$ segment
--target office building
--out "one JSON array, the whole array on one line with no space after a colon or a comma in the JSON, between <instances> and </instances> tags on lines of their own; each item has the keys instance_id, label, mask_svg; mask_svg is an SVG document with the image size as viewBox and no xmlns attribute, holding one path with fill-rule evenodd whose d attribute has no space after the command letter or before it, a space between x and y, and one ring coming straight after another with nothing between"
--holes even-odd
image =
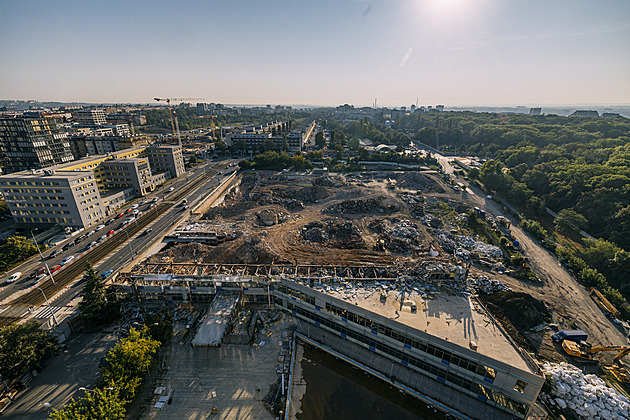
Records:
<instances>
[{"instance_id":1,"label":"office building","mask_svg":"<svg viewBox=\"0 0 630 420\"><path fill-rule=\"evenodd\" d=\"M543 110L539 107L535 107L537 108L530 108L529 115L532 116L536 116L541 115L542 111Z\"/></svg>"},{"instance_id":2,"label":"office building","mask_svg":"<svg viewBox=\"0 0 630 420\"><path fill-rule=\"evenodd\" d=\"M184 173L185 171L183 155L181 146L173 145L162 145L158 146L148 146L146 149L146 154L152 167L154 172L159 173L169 172L171 178L175 178Z\"/></svg>"},{"instance_id":3,"label":"office building","mask_svg":"<svg viewBox=\"0 0 630 420\"><path fill-rule=\"evenodd\" d=\"M54 119L47 118L1 117L0 122L0 151L2 155L3 171L9 173L27 170L44 168L72 161L73 157L67 137L65 133L60 133Z\"/></svg>"}]
</instances>

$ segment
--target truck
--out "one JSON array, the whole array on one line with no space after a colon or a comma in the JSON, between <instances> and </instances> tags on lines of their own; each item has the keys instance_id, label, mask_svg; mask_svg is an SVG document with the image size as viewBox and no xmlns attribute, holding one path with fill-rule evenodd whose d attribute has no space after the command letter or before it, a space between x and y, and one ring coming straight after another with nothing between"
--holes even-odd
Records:
<instances>
[{"instance_id":1,"label":"truck","mask_svg":"<svg viewBox=\"0 0 630 420\"><path fill-rule=\"evenodd\" d=\"M474 210L480 217L485 218L486 212L478 207L474 207Z\"/></svg>"},{"instance_id":2,"label":"truck","mask_svg":"<svg viewBox=\"0 0 630 420\"><path fill-rule=\"evenodd\" d=\"M551 336L554 341L559 343L565 340L577 342L586 341L588 337L587 333L581 330L561 330Z\"/></svg>"}]
</instances>

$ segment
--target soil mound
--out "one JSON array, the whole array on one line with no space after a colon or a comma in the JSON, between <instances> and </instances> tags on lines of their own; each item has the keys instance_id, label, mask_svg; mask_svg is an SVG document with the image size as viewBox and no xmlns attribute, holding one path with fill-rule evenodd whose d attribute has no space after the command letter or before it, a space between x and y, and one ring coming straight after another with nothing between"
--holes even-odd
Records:
<instances>
[{"instance_id":1,"label":"soil mound","mask_svg":"<svg viewBox=\"0 0 630 420\"><path fill-rule=\"evenodd\" d=\"M349 221L343 221L331 219L321 222L317 221L305 225L301 233L304 240L311 242L315 242L327 246L345 249L356 249L365 247L365 243L361 235L361 231Z\"/></svg>"}]
</instances>

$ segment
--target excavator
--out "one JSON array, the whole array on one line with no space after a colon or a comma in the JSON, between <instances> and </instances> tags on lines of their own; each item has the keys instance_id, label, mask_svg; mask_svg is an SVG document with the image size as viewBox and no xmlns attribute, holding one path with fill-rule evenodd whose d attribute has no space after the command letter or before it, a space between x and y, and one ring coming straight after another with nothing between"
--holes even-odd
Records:
<instances>
[{"instance_id":1,"label":"excavator","mask_svg":"<svg viewBox=\"0 0 630 420\"><path fill-rule=\"evenodd\" d=\"M630 346L593 346L568 340L564 340L562 343L563 350L569 355L584 360L594 360L592 355L600 352L617 351L617 355L613 359L613 364L617 365L624 356L630 354Z\"/></svg>"}]
</instances>

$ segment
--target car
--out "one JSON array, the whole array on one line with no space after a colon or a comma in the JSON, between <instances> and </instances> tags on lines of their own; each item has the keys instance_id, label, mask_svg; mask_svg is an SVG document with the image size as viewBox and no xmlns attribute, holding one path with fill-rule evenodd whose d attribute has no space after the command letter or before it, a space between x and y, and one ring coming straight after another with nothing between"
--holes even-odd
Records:
<instances>
[{"instance_id":1,"label":"car","mask_svg":"<svg viewBox=\"0 0 630 420\"><path fill-rule=\"evenodd\" d=\"M184 210L189 208L188 204L187 206L186 204L183 208Z\"/></svg>"},{"instance_id":2,"label":"car","mask_svg":"<svg viewBox=\"0 0 630 420\"><path fill-rule=\"evenodd\" d=\"M159 197L156 197L152 199L153 204L154 203L158 201L159 201Z\"/></svg>"},{"instance_id":3,"label":"car","mask_svg":"<svg viewBox=\"0 0 630 420\"><path fill-rule=\"evenodd\" d=\"M75 246L75 242L74 241L70 241L72 242L69 242L65 245L62 248L63 251L66 251L72 247Z\"/></svg>"},{"instance_id":4,"label":"car","mask_svg":"<svg viewBox=\"0 0 630 420\"><path fill-rule=\"evenodd\" d=\"M148 235L151 231L152 233L152 228L148 228L150 229L146 229L142 234L144 235Z\"/></svg>"},{"instance_id":5,"label":"car","mask_svg":"<svg viewBox=\"0 0 630 420\"><path fill-rule=\"evenodd\" d=\"M113 270L112 269L104 271L101 275L102 279L105 279L106 278L113 273Z\"/></svg>"},{"instance_id":6,"label":"car","mask_svg":"<svg viewBox=\"0 0 630 420\"><path fill-rule=\"evenodd\" d=\"M129 223L133 222L135 219L136 218L132 217L128 219L127 218L126 222Z\"/></svg>"},{"instance_id":7,"label":"car","mask_svg":"<svg viewBox=\"0 0 630 420\"><path fill-rule=\"evenodd\" d=\"M145 201L140 202L139 205L142 205L140 206L148 204L149 202L145 200Z\"/></svg>"},{"instance_id":8,"label":"car","mask_svg":"<svg viewBox=\"0 0 630 420\"><path fill-rule=\"evenodd\" d=\"M140 211L136 209L136 210L133 211L132 214L136 215L140 213Z\"/></svg>"},{"instance_id":9,"label":"car","mask_svg":"<svg viewBox=\"0 0 630 420\"><path fill-rule=\"evenodd\" d=\"M93 241L84 248L85 251L89 250L96 245L97 245L97 242L95 241Z\"/></svg>"},{"instance_id":10,"label":"car","mask_svg":"<svg viewBox=\"0 0 630 420\"><path fill-rule=\"evenodd\" d=\"M131 207L131 209L137 209L139 205L137 204L133 204Z\"/></svg>"},{"instance_id":11,"label":"car","mask_svg":"<svg viewBox=\"0 0 630 420\"><path fill-rule=\"evenodd\" d=\"M155 203L154 203L150 205L149 208L150 209L154 208L156 205Z\"/></svg>"},{"instance_id":12,"label":"car","mask_svg":"<svg viewBox=\"0 0 630 420\"><path fill-rule=\"evenodd\" d=\"M133 211L133 208L130 208L128 209L123 213L127 214Z\"/></svg>"},{"instance_id":13,"label":"car","mask_svg":"<svg viewBox=\"0 0 630 420\"><path fill-rule=\"evenodd\" d=\"M79 243L85 239L86 239L87 235L84 235L86 234L80 236L74 241L75 245Z\"/></svg>"},{"instance_id":14,"label":"car","mask_svg":"<svg viewBox=\"0 0 630 420\"><path fill-rule=\"evenodd\" d=\"M61 269L62 267L62 265L56 265L51 268L50 267L50 272L53 273Z\"/></svg>"},{"instance_id":15,"label":"car","mask_svg":"<svg viewBox=\"0 0 630 420\"><path fill-rule=\"evenodd\" d=\"M175 191L174 190L174 189L175 188L171 187L166 191L171 192Z\"/></svg>"},{"instance_id":16,"label":"car","mask_svg":"<svg viewBox=\"0 0 630 420\"><path fill-rule=\"evenodd\" d=\"M140 211L136 214L135 213L135 217L138 218L144 213Z\"/></svg>"},{"instance_id":17,"label":"car","mask_svg":"<svg viewBox=\"0 0 630 420\"><path fill-rule=\"evenodd\" d=\"M32 275L32 277L36 277L46 272L46 268L45 266L36 270Z\"/></svg>"},{"instance_id":18,"label":"car","mask_svg":"<svg viewBox=\"0 0 630 420\"><path fill-rule=\"evenodd\" d=\"M37 283L45 279L48 275L47 273L43 273L35 277L35 282Z\"/></svg>"},{"instance_id":19,"label":"car","mask_svg":"<svg viewBox=\"0 0 630 420\"><path fill-rule=\"evenodd\" d=\"M102 236L98 238L96 242L99 243L100 243L109 237L106 235L102 235Z\"/></svg>"},{"instance_id":20,"label":"car","mask_svg":"<svg viewBox=\"0 0 630 420\"><path fill-rule=\"evenodd\" d=\"M8 277L7 282L9 282L9 283L17 281L20 277L21 279L22 273L20 272L15 272L10 276Z\"/></svg>"},{"instance_id":21,"label":"car","mask_svg":"<svg viewBox=\"0 0 630 420\"><path fill-rule=\"evenodd\" d=\"M116 220L114 219L109 219L109 220L105 222L105 226L107 226L114 222Z\"/></svg>"},{"instance_id":22,"label":"car","mask_svg":"<svg viewBox=\"0 0 630 420\"><path fill-rule=\"evenodd\" d=\"M72 261L75 258L74 255L70 255L62 260L61 265L65 265Z\"/></svg>"},{"instance_id":23,"label":"car","mask_svg":"<svg viewBox=\"0 0 630 420\"><path fill-rule=\"evenodd\" d=\"M49 258L53 258L58 255L62 253L64 251L61 249L56 249L58 250L54 250L48 257Z\"/></svg>"},{"instance_id":24,"label":"car","mask_svg":"<svg viewBox=\"0 0 630 420\"><path fill-rule=\"evenodd\" d=\"M98 225L94 230L95 232L100 230L104 228L106 226L102 224L100 225Z\"/></svg>"},{"instance_id":25,"label":"car","mask_svg":"<svg viewBox=\"0 0 630 420\"><path fill-rule=\"evenodd\" d=\"M124 212L119 214L114 218L119 218L123 217L125 213Z\"/></svg>"},{"instance_id":26,"label":"car","mask_svg":"<svg viewBox=\"0 0 630 420\"><path fill-rule=\"evenodd\" d=\"M113 230L109 230L107 233L107 236L110 236L115 233L115 230L111 229Z\"/></svg>"},{"instance_id":27,"label":"car","mask_svg":"<svg viewBox=\"0 0 630 420\"><path fill-rule=\"evenodd\" d=\"M86 234L86 237L88 237L92 235L97 231L94 230L89 232Z\"/></svg>"},{"instance_id":28,"label":"car","mask_svg":"<svg viewBox=\"0 0 630 420\"><path fill-rule=\"evenodd\" d=\"M188 201L189 200L185 199L182 201L182 204L186 204Z\"/></svg>"}]
</instances>

